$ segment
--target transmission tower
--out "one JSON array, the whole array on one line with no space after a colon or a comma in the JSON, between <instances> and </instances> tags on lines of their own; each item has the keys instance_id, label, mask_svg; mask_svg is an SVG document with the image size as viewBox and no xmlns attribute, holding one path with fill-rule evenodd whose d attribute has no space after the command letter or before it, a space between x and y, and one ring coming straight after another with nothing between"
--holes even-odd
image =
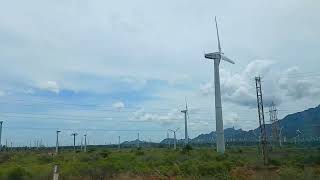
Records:
<instances>
[{"instance_id":1,"label":"transmission tower","mask_svg":"<svg viewBox=\"0 0 320 180\"><path fill-rule=\"evenodd\" d=\"M268 163L267 145L267 137L265 123L264 116L263 101L262 92L261 81L261 77L255 77L256 89L257 100L258 112L259 121L261 137L260 142L261 140L263 160L265 165Z\"/></svg>"},{"instance_id":2,"label":"transmission tower","mask_svg":"<svg viewBox=\"0 0 320 180\"><path fill-rule=\"evenodd\" d=\"M280 129L279 120L278 122L277 114L277 110L275 105L272 101L272 103L269 110L270 120L272 127L271 125L272 129L272 136L273 146L279 146L277 145L281 146Z\"/></svg>"}]
</instances>

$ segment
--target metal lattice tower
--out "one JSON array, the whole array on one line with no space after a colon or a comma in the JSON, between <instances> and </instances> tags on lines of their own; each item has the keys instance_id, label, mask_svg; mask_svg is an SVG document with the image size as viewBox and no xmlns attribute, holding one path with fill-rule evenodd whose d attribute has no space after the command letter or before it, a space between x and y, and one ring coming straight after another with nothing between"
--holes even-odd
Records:
<instances>
[{"instance_id":1,"label":"metal lattice tower","mask_svg":"<svg viewBox=\"0 0 320 180\"><path fill-rule=\"evenodd\" d=\"M273 145L275 146L279 146L277 145L281 146L280 131L280 127L279 122L277 116L278 111L277 110L275 105L272 101L272 103L269 110L270 120L272 127L271 125L272 129L272 137Z\"/></svg>"},{"instance_id":2,"label":"metal lattice tower","mask_svg":"<svg viewBox=\"0 0 320 180\"><path fill-rule=\"evenodd\" d=\"M265 123L264 116L263 101L262 92L261 81L261 77L255 77L256 89L257 101L258 113L260 129L261 137L260 139L262 147L262 152L264 163L265 164L267 164L268 159L267 148L267 137Z\"/></svg>"}]
</instances>

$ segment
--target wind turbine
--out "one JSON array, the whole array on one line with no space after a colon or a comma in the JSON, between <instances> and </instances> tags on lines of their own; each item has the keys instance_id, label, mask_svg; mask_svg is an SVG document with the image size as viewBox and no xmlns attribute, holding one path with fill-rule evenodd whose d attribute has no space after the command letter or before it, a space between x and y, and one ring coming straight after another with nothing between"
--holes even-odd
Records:
<instances>
[{"instance_id":1,"label":"wind turbine","mask_svg":"<svg viewBox=\"0 0 320 180\"><path fill-rule=\"evenodd\" d=\"M170 150L170 143L169 132L167 132L167 137L168 143L168 147Z\"/></svg>"},{"instance_id":2,"label":"wind turbine","mask_svg":"<svg viewBox=\"0 0 320 180\"><path fill-rule=\"evenodd\" d=\"M84 134L84 152L88 151L87 150L87 134Z\"/></svg>"},{"instance_id":3,"label":"wind turbine","mask_svg":"<svg viewBox=\"0 0 320 180\"><path fill-rule=\"evenodd\" d=\"M2 149L1 137L2 135L2 127L3 121L0 121L0 152Z\"/></svg>"},{"instance_id":4,"label":"wind turbine","mask_svg":"<svg viewBox=\"0 0 320 180\"><path fill-rule=\"evenodd\" d=\"M56 133L56 154L58 154L59 144L59 136L58 136L61 131L59 130L57 130Z\"/></svg>"},{"instance_id":5,"label":"wind turbine","mask_svg":"<svg viewBox=\"0 0 320 180\"><path fill-rule=\"evenodd\" d=\"M174 150L176 150L176 142L177 144L176 136L176 132L180 129L178 128L173 130L171 129L167 129L172 132L173 132L174 136Z\"/></svg>"},{"instance_id":6,"label":"wind turbine","mask_svg":"<svg viewBox=\"0 0 320 180\"><path fill-rule=\"evenodd\" d=\"M79 133L72 133L71 136L73 136L73 147L74 151L76 151L75 138L78 134Z\"/></svg>"},{"instance_id":7,"label":"wind turbine","mask_svg":"<svg viewBox=\"0 0 320 180\"><path fill-rule=\"evenodd\" d=\"M185 97L186 108L183 110L180 111L183 113L184 113L185 123L185 147L188 143L188 130L187 125L188 127L187 123L187 119L189 115L188 116L188 112L187 101Z\"/></svg>"},{"instance_id":8,"label":"wind turbine","mask_svg":"<svg viewBox=\"0 0 320 180\"><path fill-rule=\"evenodd\" d=\"M225 56L222 52L220 43L218 27L216 17L215 18L216 29L218 44L218 52L210 53L205 54L205 58L209 59L213 59L214 63L214 73L215 93L215 105L216 125L216 130L217 138L216 142L217 146L217 152L222 153L226 152L225 151L224 131L223 126L222 108L221 99L220 84L219 65L221 60L227 61L228 62L234 64L234 61L233 61Z\"/></svg>"}]
</instances>

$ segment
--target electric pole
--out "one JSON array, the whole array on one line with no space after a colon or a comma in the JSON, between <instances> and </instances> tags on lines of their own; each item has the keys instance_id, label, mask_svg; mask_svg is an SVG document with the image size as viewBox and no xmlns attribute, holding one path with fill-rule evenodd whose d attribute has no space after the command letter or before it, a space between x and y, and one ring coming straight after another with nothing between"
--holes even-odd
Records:
<instances>
[{"instance_id":1,"label":"electric pole","mask_svg":"<svg viewBox=\"0 0 320 180\"><path fill-rule=\"evenodd\" d=\"M265 124L264 115L263 103L262 92L261 81L261 77L255 77L256 91L257 99L258 113L260 129L261 136L262 152L264 162L265 166L268 162L267 149L267 137Z\"/></svg>"}]
</instances>

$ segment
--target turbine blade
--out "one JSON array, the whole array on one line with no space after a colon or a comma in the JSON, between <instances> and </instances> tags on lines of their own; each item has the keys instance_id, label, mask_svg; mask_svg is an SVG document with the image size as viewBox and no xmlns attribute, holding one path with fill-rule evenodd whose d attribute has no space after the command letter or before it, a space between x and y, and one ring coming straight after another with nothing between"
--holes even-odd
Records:
<instances>
[{"instance_id":1,"label":"turbine blade","mask_svg":"<svg viewBox=\"0 0 320 180\"><path fill-rule=\"evenodd\" d=\"M219 53L221 53L221 47L220 43L219 34L217 22L216 16L215 15L215 19L216 29L217 35L218 45Z\"/></svg>"},{"instance_id":2,"label":"turbine blade","mask_svg":"<svg viewBox=\"0 0 320 180\"><path fill-rule=\"evenodd\" d=\"M221 55L221 59L233 64L235 64L235 62L227 57L223 55Z\"/></svg>"},{"instance_id":3,"label":"turbine blade","mask_svg":"<svg viewBox=\"0 0 320 180\"><path fill-rule=\"evenodd\" d=\"M188 111L187 100L186 96L185 98L186 107L186 111Z\"/></svg>"}]
</instances>

